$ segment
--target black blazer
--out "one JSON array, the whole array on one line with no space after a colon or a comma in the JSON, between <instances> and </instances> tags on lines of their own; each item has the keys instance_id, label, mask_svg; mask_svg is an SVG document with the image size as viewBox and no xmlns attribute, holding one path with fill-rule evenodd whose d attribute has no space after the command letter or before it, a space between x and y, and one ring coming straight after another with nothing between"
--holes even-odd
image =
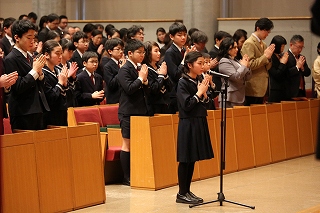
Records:
<instances>
[{"instance_id":1,"label":"black blazer","mask_svg":"<svg viewBox=\"0 0 320 213\"><path fill-rule=\"evenodd\" d=\"M82 72L77 75L76 90L75 92L79 107L80 106L86 106L99 105L100 103L103 99L94 99L92 98L92 94L93 92L103 90L103 80L101 76L97 73L94 73L94 76L95 84L93 85L89 76L86 70L83 70Z\"/></svg>"},{"instance_id":2,"label":"black blazer","mask_svg":"<svg viewBox=\"0 0 320 213\"><path fill-rule=\"evenodd\" d=\"M107 104L110 104L119 103L120 93L120 89L118 79L117 79L119 68L118 64L113 60L112 59L108 61L108 63L103 67L104 73L103 78L105 82L105 95Z\"/></svg>"},{"instance_id":3,"label":"black blazer","mask_svg":"<svg viewBox=\"0 0 320 213\"><path fill-rule=\"evenodd\" d=\"M294 97L298 97L299 95L300 76L306 77L310 75L311 73L311 71L307 64L307 62L305 62L304 67L304 71L296 69L296 60L293 54L289 51L288 50L289 56L287 64L288 70L287 74L288 74L285 82L286 92L286 99L290 100L291 99ZM302 93L304 93L303 96L306 96L305 92L305 88L303 88ZM304 78L303 77L304 86L305 84Z\"/></svg>"},{"instance_id":4,"label":"black blazer","mask_svg":"<svg viewBox=\"0 0 320 213\"><path fill-rule=\"evenodd\" d=\"M150 92L148 96L148 100L149 110L152 114L156 113L160 113L162 112L157 112L156 109L155 105L163 105L168 106L170 103L170 92L172 89L173 85L171 80L167 75L165 76L158 75L154 69L149 66L148 69L148 80L150 87Z\"/></svg>"},{"instance_id":5,"label":"black blazer","mask_svg":"<svg viewBox=\"0 0 320 213\"><path fill-rule=\"evenodd\" d=\"M32 68L32 60L31 62L31 66L22 53L14 48L5 59L4 63L5 69L5 73L10 73L14 71L18 71L18 78L15 84L11 86L11 89L9 101L9 112L10 116L18 116L38 113L42 113L45 111L50 111L43 89L45 81L45 77L41 82L39 79L35 80L31 74L29 74Z\"/></svg>"},{"instance_id":6,"label":"black blazer","mask_svg":"<svg viewBox=\"0 0 320 213\"><path fill-rule=\"evenodd\" d=\"M146 98L149 91L149 85L144 85L138 77L138 73L133 65L129 60L120 68L118 75L118 79L120 86L120 91L119 108L118 113L128 116L133 115L148 115L147 106L147 102Z\"/></svg>"},{"instance_id":7,"label":"black blazer","mask_svg":"<svg viewBox=\"0 0 320 213\"><path fill-rule=\"evenodd\" d=\"M12 48L12 47L10 43L6 36L4 36L0 41L0 47L4 52L4 56L7 56L10 52Z\"/></svg>"},{"instance_id":8,"label":"black blazer","mask_svg":"<svg viewBox=\"0 0 320 213\"><path fill-rule=\"evenodd\" d=\"M82 70L84 67L83 63L82 58L76 49L73 53L72 58L71 56L70 62L76 62L78 66L77 74L80 74L78 73L82 72Z\"/></svg>"},{"instance_id":9,"label":"black blazer","mask_svg":"<svg viewBox=\"0 0 320 213\"><path fill-rule=\"evenodd\" d=\"M217 49L215 45L213 48L209 53L210 57L213 59L217 57L219 51L218 47Z\"/></svg>"},{"instance_id":10,"label":"black blazer","mask_svg":"<svg viewBox=\"0 0 320 213\"><path fill-rule=\"evenodd\" d=\"M285 88L285 82L288 71L286 64L281 64L276 54L273 54L271 60L272 58L272 66L269 70L269 92L268 101L271 102L280 102L286 100L285 93L286 89Z\"/></svg>"}]
</instances>

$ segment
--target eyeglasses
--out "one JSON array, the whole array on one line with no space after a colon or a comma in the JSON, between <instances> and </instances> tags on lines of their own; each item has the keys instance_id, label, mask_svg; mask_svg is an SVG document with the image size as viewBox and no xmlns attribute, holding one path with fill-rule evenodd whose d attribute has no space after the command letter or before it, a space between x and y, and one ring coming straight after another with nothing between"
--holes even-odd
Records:
<instances>
[{"instance_id":1,"label":"eyeglasses","mask_svg":"<svg viewBox=\"0 0 320 213\"><path fill-rule=\"evenodd\" d=\"M143 51L134 51L137 53L141 55L141 54L145 55L145 51L141 52Z\"/></svg>"},{"instance_id":2,"label":"eyeglasses","mask_svg":"<svg viewBox=\"0 0 320 213\"><path fill-rule=\"evenodd\" d=\"M79 40L79 44L80 43L88 44L90 42L87 40Z\"/></svg>"},{"instance_id":3,"label":"eyeglasses","mask_svg":"<svg viewBox=\"0 0 320 213\"><path fill-rule=\"evenodd\" d=\"M302 46L299 46L295 44L292 46L294 46L299 49L304 49L306 47Z\"/></svg>"},{"instance_id":4,"label":"eyeglasses","mask_svg":"<svg viewBox=\"0 0 320 213\"><path fill-rule=\"evenodd\" d=\"M120 51L122 51L123 53L124 49L120 48L113 48L113 50Z\"/></svg>"}]
</instances>

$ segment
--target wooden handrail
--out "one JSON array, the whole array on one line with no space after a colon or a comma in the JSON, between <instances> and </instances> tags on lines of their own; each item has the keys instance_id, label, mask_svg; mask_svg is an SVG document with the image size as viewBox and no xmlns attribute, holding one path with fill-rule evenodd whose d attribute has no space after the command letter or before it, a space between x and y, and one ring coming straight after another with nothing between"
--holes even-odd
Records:
<instances>
[{"instance_id":1,"label":"wooden handrail","mask_svg":"<svg viewBox=\"0 0 320 213\"><path fill-rule=\"evenodd\" d=\"M271 20L309 20L312 18L310 17L267 17ZM235 21L252 20L257 20L261 18L259 17L248 17L244 18L217 18L218 21Z\"/></svg>"},{"instance_id":2,"label":"wooden handrail","mask_svg":"<svg viewBox=\"0 0 320 213\"><path fill-rule=\"evenodd\" d=\"M163 22L183 22L183 20L177 19L137 19L133 20L70 20L67 22L72 23L113 23L130 22Z\"/></svg>"}]
</instances>

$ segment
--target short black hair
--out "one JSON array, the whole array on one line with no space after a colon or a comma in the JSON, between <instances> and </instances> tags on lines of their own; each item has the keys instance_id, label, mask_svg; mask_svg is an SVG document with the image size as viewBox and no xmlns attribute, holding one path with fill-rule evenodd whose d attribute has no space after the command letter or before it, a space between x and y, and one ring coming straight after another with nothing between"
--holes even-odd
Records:
<instances>
[{"instance_id":1,"label":"short black hair","mask_svg":"<svg viewBox=\"0 0 320 213\"><path fill-rule=\"evenodd\" d=\"M59 21L61 21L61 19L67 19L69 18L65 15L60 15L59 17Z\"/></svg>"},{"instance_id":2,"label":"short black hair","mask_svg":"<svg viewBox=\"0 0 320 213\"><path fill-rule=\"evenodd\" d=\"M12 17L11 17L4 19L3 23L3 27L9 28L14 22L16 19Z\"/></svg>"},{"instance_id":3,"label":"short black hair","mask_svg":"<svg viewBox=\"0 0 320 213\"><path fill-rule=\"evenodd\" d=\"M209 58L210 59L211 58L210 54L205 52L201 52L203 57L205 58Z\"/></svg>"},{"instance_id":4,"label":"short black hair","mask_svg":"<svg viewBox=\"0 0 320 213\"><path fill-rule=\"evenodd\" d=\"M23 34L28 32L30 30L36 30L36 26L31 22L28 20L16 20L12 25L11 32L12 30L12 38L14 42L16 42L14 36L16 35L20 38L22 38Z\"/></svg>"},{"instance_id":5,"label":"short black hair","mask_svg":"<svg viewBox=\"0 0 320 213\"><path fill-rule=\"evenodd\" d=\"M183 23L179 22L175 22L169 27L169 31L170 35L174 36L175 35L180 32L184 32L187 33L187 29L185 25Z\"/></svg>"},{"instance_id":6,"label":"short black hair","mask_svg":"<svg viewBox=\"0 0 320 213\"><path fill-rule=\"evenodd\" d=\"M50 40L46 41L43 45L42 52L42 54L48 53L49 54L51 54L51 53L55 47L60 46L59 42L58 42L54 40Z\"/></svg>"},{"instance_id":7,"label":"short black hair","mask_svg":"<svg viewBox=\"0 0 320 213\"><path fill-rule=\"evenodd\" d=\"M58 32L54 30L50 30L46 35L45 40L47 40L45 41L54 39L61 36L59 34Z\"/></svg>"},{"instance_id":8,"label":"short black hair","mask_svg":"<svg viewBox=\"0 0 320 213\"><path fill-rule=\"evenodd\" d=\"M258 26L260 30L266 30L268 31L274 28L273 22L270 19L266 18L260 18L255 24L255 30L253 31L257 31Z\"/></svg>"},{"instance_id":9,"label":"short black hair","mask_svg":"<svg viewBox=\"0 0 320 213\"><path fill-rule=\"evenodd\" d=\"M77 31L77 32L73 34L72 39L73 42L77 42L81 39L88 39L88 37L85 33L81 31Z\"/></svg>"},{"instance_id":10,"label":"short black hair","mask_svg":"<svg viewBox=\"0 0 320 213\"><path fill-rule=\"evenodd\" d=\"M26 14L23 14L19 16L18 20L21 20L25 17L29 18L28 17Z\"/></svg>"},{"instance_id":11,"label":"short black hair","mask_svg":"<svg viewBox=\"0 0 320 213\"><path fill-rule=\"evenodd\" d=\"M103 30L104 30L104 26L101 24L95 24L96 29L100 29L99 28Z\"/></svg>"},{"instance_id":12,"label":"short black hair","mask_svg":"<svg viewBox=\"0 0 320 213\"><path fill-rule=\"evenodd\" d=\"M59 20L59 16L57 14L53 13L49 14L47 17L47 21L51 23L55 21L55 20Z\"/></svg>"},{"instance_id":13,"label":"short black hair","mask_svg":"<svg viewBox=\"0 0 320 213\"><path fill-rule=\"evenodd\" d=\"M188 30L188 34L191 38L191 35L195 32L200 30L197 28L191 28Z\"/></svg>"},{"instance_id":14,"label":"short black hair","mask_svg":"<svg viewBox=\"0 0 320 213\"><path fill-rule=\"evenodd\" d=\"M122 28L119 30L120 34L120 38L125 42L127 41L127 35L128 29L126 28Z\"/></svg>"},{"instance_id":15,"label":"short black hair","mask_svg":"<svg viewBox=\"0 0 320 213\"><path fill-rule=\"evenodd\" d=\"M198 30L198 31L193 32L191 36L191 42L192 44L197 43L206 43L208 42L208 38L206 34L202 31Z\"/></svg>"},{"instance_id":16,"label":"short black hair","mask_svg":"<svg viewBox=\"0 0 320 213\"><path fill-rule=\"evenodd\" d=\"M216 44L216 39L220 41L221 40L227 37L232 37L230 34L224 31L217 31L214 35L214 41Z\"/></svg>"},{"instance_id":17,"label":"short black hair","mask_svg":"<svg viewBox=\"0 0 320 213\"><path fill-rule=\"evenodd\" d=\"M91 58L97 58L98 60L98 56L96 52L91 51L88 51L84 52L84 53L82 57L82 61L85 62L89 62L87 61Z\"/></svg>"},{"instance_id":18,"label":"short black hair","mask_svg":"<svg viewBox=\"0 0 320 213\"><path fill-rule=\"evenodd\" d=\"M129 55L128 54L129 51L133 52L138 49L145 46L143 44L140 40L134 39L129 39L126 44L125 47L125 55Z\"/></svg>"},{"instance_id":19,"label":"short black hair","mask_svg":"<svg viewBox=\"0 0 320 213\"><path fill-rule=\"evenodd\" d=\"M92 31L92 35L93 37L100 34L101 35L103 35L102 31L98 30L99 29L95 29Z\"/></svg>"},{"instance_id":20,"label":"short black hair","mask_svg":"<svg viewBox=\"0 0 320 213\"><path fill-rule=\"evenodd\" d=\"M90 23L87 23L83 28L83 32L85 33L89 33L93 31L95 28L96 30L96 26Z\"/></svg>"},{"instance_id":21,"label":"short black hair","mask_svg":"<svg viewBox=\"0 0 320 213\"><path fill-rule=\"evenodd\" d=\"M72 50L73 52L76 48L73 44L73 42L68 39L64 38L63 37L60 41L60 45L61 45L63 51L67 49L68 50Z\"/></svg>"},{"instance_id":22,"label":"short black hair","mask_svg":"<svg viewBox=\"0 0 320 213\"><path fill-rule=\"evenodd\" d=\"M274 53L280 54L281 52L281 47L282 45L286 45L287 43L286 39L282 36L281 35L277 35L273 37L270 43L271 44L275 44L275 48Z\"/></svg>"},{"instance_id":23,"label":"short black hair","mask_svg":"<svg viewBox=\"0 0 320 213\"><path fill-rule=\"evenodd\" d=\"M124 44L122 40L118 38L111 38L113 39L108 39L105 43L104 47L106 51L111 50L117 46L119 45L123 47L124 47Z\"/></svg>"},{"instance_id":24,"label":"short black hair","mask_svg":"<svg viewBox=\"0 0 320 213\"><path fill-rule=\"evenodd\" d=\"M189 63L192 64L196 61L199 59L197 58L203 57L202 53L197 51L192 51L186 54L188 55L185 56L184 67L184 73L188 73L190 72L190 68L188 66Z\"/></svg>"},{"instance_id":25,"label":"short black hair","mask_svg":"<svg viewBox=\"0 0 320 213\"><path fill-rule=\"evenodd\" d=\"M303 42L304 42L304 38L300 35L293 35L291 39L290 38L290 43Z\"/></svg>"},{"instance_id":26,"label":"short black hair","mask_svg":"<svg viewBox=\"0 0 320 213\"><path fill-rule=\"evenodd\" d=\"M31 11L28 15L28 19L32 19L31 18L35 20L37 20L38 17L36 13L32 12Z\"/></svg>"},{"instance_id":27,"label":"short black hair","mask_svg":"<svg viewBox=\"0 0 320 213\"><path fill-rule=\"evenodd\" d=\"M111 24L107 24L109 25L106 25L105 30L106 35L111 35L109 33L111 32L109 30L113 28L115 28L115 26Z\"/></svg>"},{"instance_id":28,"label":"short black hair","mask_svg":"<svg viewBox=\"0 0 320 213\"><path fill-rule=\"evenodd\" d=\"M131 26L128 30L127 34L127 38L130 39L136 35L136 34L140 32L140 30L144 31L144 27L143 27L140 25L135 25Z\"/></svg>"}]
</instances>

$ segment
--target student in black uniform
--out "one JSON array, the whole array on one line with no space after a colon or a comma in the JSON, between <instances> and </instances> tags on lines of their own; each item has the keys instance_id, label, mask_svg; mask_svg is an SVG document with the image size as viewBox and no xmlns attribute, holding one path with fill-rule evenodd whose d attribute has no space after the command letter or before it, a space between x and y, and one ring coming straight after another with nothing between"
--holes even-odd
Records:
<instances>
[{"instance_id":1,"label":"student in black uniform","mask_svg":"<svg viewBox=\"0 0 320 213\"><path fill-rule=\"evenodd\" d=\"M45 76L45 87L44 91L51 111L45 113L45 121L46 125L50 125L67 126L67 105L66 96L67 80L68 70L66 66L62 68L61 72L59 74L57 68L54 67L61 62L62 49L60 45L57 41L51 40L47 40L43 46L42 53L46 58L46 64L42 70Z\"/></svg>"},{"instance_id":2,"label":"student in black uniform","mask_svg":"<svg viewBox=\"0 0 320 213\"><path fill-rule=\"evenodd\" d=\"M204 65L204 58L200 52L192 51L185 56L184 73L178 83L177 92L177 97L179 113L178 139L177 144L177 161L179 162L178 171L178 175L179 191L176 198L176 203L181 203L194 204L203 202L203 199L196 196L190 191L190 187L194 169L195 162L201 160L210 159L214 157L209 132L206 116L207 116L207 111L205 106L208 101L208 98L206 94L209 84L209 79L205 78L201 83L197 77L203 73Z\"/></svg>"},{"instance_id":3,"label":"student in black uniform","mask_svg":"<svg viewBox=\"0 0 320 213\"><path fill-rule=\"evenodd\" d=\"M77 75L76 89L75 94L76 92L77 101L79 106L86 106L99 105L101 101L103 101L104 97L103 84L103 80L101 76L97 73L95 72L98 66L98 55L94 52L88 51L83 54L83 64L85 68L84 68L82 72Z\"/></svg>"},{"instance_id":4,"label":"student in black uniform","mask_svg":"<svg viewBox=\"0 0 320 213\"><path fill-rule=\"evenodd\" d=\"M162 63L160 67L158 63L160 59L160 50L159 46L156 42L152 41L147 41L149 42L144 43L146 54L143 63L148 65L148 79L150 87L150 93L148 97L148 104L150 115L157 113L162 114L169 114L170 95L170 91L172 90L172 83L167 73L167 66L165 62Z\"/></svg>"},{"instance_id":5,"label":"student in black uniform","mask_svg":"<svg viewBox=\"0 0 320 213\"><path fill-rule=\"evenodd\" d=\"M35 34L36 26L27 20L21 20L13 23L12 28L12 34L15 44L11 52L6 57L4 62L5 72L7 74L17 71L18 73L18 78L15 84L11 86L10 96L8 105L9 105L10 122L12 130L16 129L31 130L35 130L46 129L43 120L43 113L50 110L45 96L43 92L44 82L44 76L42 70L46 60L43 54L33 61L31 56L27 51L32 51Z\"/></svg>"},{"instance_id":6,"label":"student in black uniform","mask_svg":"<svg viewBox=\"0 0 320 213\"><path fill-rule=\"evenodd\" d=\"M106 103L109 104L119 103L120 91L118 80L117 78L120 67L124 65L126 61L124 58L123 47L124 49L124 44L122 40L118 38L113 38L108 40L107 40L105 44L105 50L107 51L111 58L103 68L103 78L105 82L105 89Z\"/></svg>"},{"instance_id":7,"label":"student in black uniform","mask_svg":"<svg viewBox=\"0 0 320 213\"><path fill-rule=\"evenodd\" d=\"M143 43L139 40L133 39L129 39L125 47L125 53L128 57L128 59L124 65L120 69L118 75L118 80L120 84L120 91L119 108L118 113L123 141L120 155L120 159L124 175L123 185L130 185L130 116L141 116L148 115L147 106L147 101L146 99L149 88L148 79L148 70L147 65L143 64L140 70L139 65L144 60L145 51Z\"/></svg>"},{"instance_id":8,"label":"student in black uniform","mask_svg":"<svg viewBox=\"0 0 320 213\"><path fill-rule=\"evenodd\" d=\"M84 53L84 52L88 50L89 41L88 37L84 32L80 31L79 31L75 33L72 38L73 43L76 48L76 49L73 54L71 59L69 60L72 62L76 62L79 68L77 72L78 75L82 71L84 67L82 57Z\"/></svg>"}]
</instances>

